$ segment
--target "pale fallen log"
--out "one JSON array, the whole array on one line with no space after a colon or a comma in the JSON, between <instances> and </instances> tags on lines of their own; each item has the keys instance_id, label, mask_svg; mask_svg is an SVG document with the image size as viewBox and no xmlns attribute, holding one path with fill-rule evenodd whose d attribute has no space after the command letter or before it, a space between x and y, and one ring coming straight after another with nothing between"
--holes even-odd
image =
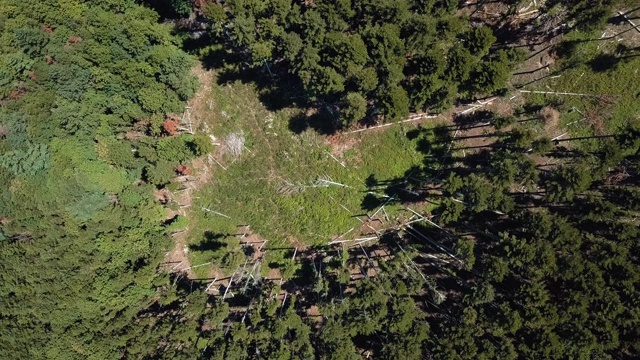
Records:
<instances>
[{"instance_id":1,"label":"pale fallen log","mask_svg":"<svg viewBox=\"0 0 640 360\"><path fill-rule=\"evenodd\" d=\"M472 112L491 103L498 98L496 97L489 99L484 102L478 101L479 104L469 104L464 106L471 106L471 108L465 110L457 113L455 115L457 116L465 114L469 112Z\"/></svg>"},{"instance_id":2,"label":"pale fallen log","mask_svg":"<svg viewBox=\"0 0 640 360\"><path fill-rule=\"evenodd\" d=\"M519 92L524 93L543 94L558 95L577 96L594 97L598 97L601 95L589 94L580 93L564 92L545 91L525 90L519 90Z\"/></svg>"},{"instance_id":3,"label":"pale fallen log","mask_svg":"<svg viewBox=\"0 0 640 360\"><path fill-rule=\"evenodd\" d=\"M209 291L209 290L214 284L217 280L217 277L215 277L213 281L209 284L205 290L205 292Z\"/></svg>"},{"instance_id":4,"label":"pale fallen log","mask_svg":"<svg viewBox=\"0 0 640 360\"><path fill-rule=\"evenodd\" d=\"M222 216L226 218L229 218L230 220L230 217L224 214L211 210L207 208L201 207L202 210L213 213L217 215Z\"/></svg>"},{"instance_id":5,"label":"pale fallen log","mask_svg":"<svg viewBox=\"0 0 640 360\"><path fill-rule=\"evenodd\" d=\"M324 179L319 178L319 179L316 180L316 182L321 182L326 184L335 185L343 187L350 187L344 184L339 183Z\"/></svg>"},{"instance_id":6,"label":"pale fallen log","mask_svg":"<svg viewBox=\"0 0 640 360\"><path fill-rule=\"evenodd\" d=\"M564 133L559 135L551 139L551 141L554 141L559 139L564 136L568 134L568 132L566 132Z\"/></svg>"},{"instance_id":7,"label":"pale fallen log","mask_svg":"<svg viewBox=\"0 0 640 360\"><path fill-rule=\"evenodd\" d=\"M208 262L194 266L189 267L182 269L179 270L181 271L185 271L200 267L213 263L211 262L212 261Z\"/></svg>"},{"instance_id":8,"label":"pale fallen log","mask_svg":"<svg viewBox=\"0 0 640 360\"><path fill-rule=\"evenodd\" d=\"M339 164L343 167L346 168L346 165L342 162L338 160L335 156L328 151L325 151L327 154Z\"/></svg>"},{"instance_id":9,"label":"pale fallen log","mask_svg":"<svg viewBox=\"0 0 640 360\"><path fill-rule=\"evenodd\" d=\"M223 168L226 172L227 168L223 166L223 165L210 155L209 154L209 159L212 160L222 168Z\"/></svg>"},{"instance_id":10,"label":"pale fallen log","mask_svg":"<svg viewBox=\"0 0 640 360\"><path fill-rule=\"evenodd\" d=\"M640 28L623 13L620 11L618 11L618 14L624 18L634 29L640 33Z\"/></svg>"},{"instance_id":11,"label":"pale fallen log","mask_svg":"<svg viewBox=\"0 0 640 360\"><path fill-rule=\"evenodd\" d=\"M411 117L405 120L400 121L392 123L389 123L371 127L360 129L349 131L344 134L348 134L362 132L367 130L371 130L390 126L403 123L415 121L423 119L435 118L438 116L436 115L428 115L424 114L426 115L414 115L414 117Z\"/></svg>"},{"instance_id":12,"label":"pale fallen log","mask_svg":"<svg viewBox=\"0 0 640 360\"><path fill-rule=\"evenodd\" d=\"M231 276L229 280L229 283L223 295L223 300L225 299L228 292L231 286L233 281L233 277L234 277L236 273L234 270L234 272Z\"/></svg>"}]
</instances>

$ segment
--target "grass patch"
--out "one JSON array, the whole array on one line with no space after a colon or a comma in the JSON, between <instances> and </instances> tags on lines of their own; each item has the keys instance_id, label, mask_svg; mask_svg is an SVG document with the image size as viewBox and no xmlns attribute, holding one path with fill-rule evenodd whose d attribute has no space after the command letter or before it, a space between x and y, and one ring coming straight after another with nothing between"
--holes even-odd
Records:
<instances>
[{"instance_id":1,"label":"grass patch","mask_svg":"<svg viewBox=\"0 0 640 360\"><path fill-rule=\"evenodd\" d=\"M201 115L209 131L222 145L226 137L234 133L244 135L246 148L237 159L227 153L219 159L220 165L212 164L213 178L195 194L191 214L190 242L192 246L190 257L192 265L214 260L217 266L233 270L244 261L236 234L238 225L250 225L252 231L268 241L266 263L286 270L295 247L325 245L334 238L354 228L349 236L356 235L361 223L355 216L365 213L363 201L368 191L375 190L380 197L385 193L367 186L367 179L374 175L376 179L383 181L403 177L408 168L421 164L423 157L416 149L417 141L408 139L402 126L394 126L383 131L372 131L340 136L333 144L341 150L332 157L332 147L326 138L311 130L306 130L296 135L290 129L290 119L302 116L298 109L286 109L271 113L259 102L257 91L252 85L237 82L227 85L213 85L211 95L211 111ZM400 215L401 204L389 204L385 208L391 219ZM198 275L206 276L207 269L195 269ZM229 218L205 211L201 208L223 213Z\"/></svg>"},{"instance_id":2,"label":"grass patch","mask_svg":"<svg viewBox=\"0 0 640 360\"><path fill-rule=\"evenodd\" d=\"M598 95L585 97L557 95L523 94L528 103L534 104L555 103L562 114L561 123L569 132L569 137L579 137L614 133L631 121L637 120L640 109L638 82L640 78L640 55L623 41L619 42L615 39L599 40L601 34L579 32L569 33L565 38L560 51L566 58L554 66L560 76L547 78L526 87L531 90L580 93ZM598 146L598 141L581 142L581 146L586 149L592 149ZM571 66L566 71L559 70ZM573 109L579 110L581 114Z\"/></svg>"}]
</instances>

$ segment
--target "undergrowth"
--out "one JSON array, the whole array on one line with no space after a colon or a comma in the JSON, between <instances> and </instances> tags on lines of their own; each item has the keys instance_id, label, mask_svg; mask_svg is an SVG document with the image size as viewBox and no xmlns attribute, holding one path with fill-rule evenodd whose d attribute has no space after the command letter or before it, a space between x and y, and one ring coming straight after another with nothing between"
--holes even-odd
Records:
<instances>
[{"instance_id":1,"label":"undergrowth","mask_svg":"<svg viewBox=\"0 0 640 360\"><path fill-rule=\"evenodd\" d=\"M246 148L237 159L227 152L212 164L213 178L194 195L190 233L191 245L190 260L193 265L213 260L216 266L231 272L244 262L238 234L240 225L249 225L252 232L267 240L265 266L276 267L286 271L295 248L324 245L342 234L349 232L344 238L352 238L359 233L361 222L356 217L364 218L376 210L362 209L372 205L379 207L380 203L362 203L368 192L374 190L367 182L374 173L377 180L384 181L403 177L406 170L421 163L423 157L416 149L416 140L409 140L406 134L407 128L398 125L382 130L372 130L354 134L341 135L336 142L341 151L333 154L328 139L309 129L295 135L289 128L291 119L302 116L300 110L288 109L270 113L259 101L255 88L251 85L236 82L224 85L213 85L211 97L211 111L207 114L201 114L209 129L224 149L224 139L232 133L244 135ZM407 216L398 203L390 202L385 208L392 224L397 216ZM193 269L201 277L207 276L208 268ZM373 194L383 202L385 194L381 191Z\"/></svg>"},{"instance_id":2,"label":"undergrowth","mask_svg":"<svg viewBox=\"0 0 640 360\"><path fill-rule=\"evenodd\" d=\"M624 127L631 121L637 121L640 108L638 84L640 80L640 55L623 35L607 38L613 32L609 30L602 39L602 33L591 33L575 31L566 35L558 50L565 58L554 66L544 79L525 88L532 90L587 94L590 96L523 94L529 105L543 106L552 103L561 113L561 123L568 133L566 137L584 137L611 134ZM585 140L580 143L585 150L591 150L597 147L598 142L594 140Z\"/></svg>"}]
</instances>

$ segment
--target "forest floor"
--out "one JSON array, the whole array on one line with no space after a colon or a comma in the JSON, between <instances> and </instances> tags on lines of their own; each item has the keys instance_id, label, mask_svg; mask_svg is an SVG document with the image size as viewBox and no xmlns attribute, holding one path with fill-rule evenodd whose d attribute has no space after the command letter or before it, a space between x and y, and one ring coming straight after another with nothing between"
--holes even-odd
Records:
<instances>
[{"instance_id":1,"label":"forest floor","mask_svg":"<svg viewBox=\"0 0 640 360\"><path fill-rule=\"evenodd\" d=\"M598 63L585 63L565 71L562 64L555 64L554 46L564 39L556 36L548 43L531 45L532 54L518 70L512 82L516 89L505 97L493 97L471 104L461 105L436 117L423 117L389 125L323 136L307 126L297 129L302 118L307 124L316 111L291 108L274 109L262 102L256 84L222 80L217 72L200 68L194 70L201 83L200 92L188 103L192 108L194 127L209 134L217 145L214 153L193 163L192 181L184 184L187 189L174 197L174 201L182 206L179 211L190 220L187 230L174 235L175 248L167 255L167 260L179 265L173 271L187 270L188 279L217 282L218 286L206 288L213 294L219 294L227 288L233 275L262 277L275 282L300 270L295 257L308 256L332 243L361 246L384 229L396 227L414 217L411 211L428 214L435 204L424 201L407 208L388 191L388 185L410 179L412 167L433 165L425 161L425 150L420 143L419 134L426 129L446 126L452 139L446 151L462 157L477 153L497 140L492 127L481 120L468 128L455 121L458 116L489 109L503 115L516 114L523 125L551 138L571 130L571 137L609 131L623 125L624 116L639 109L634 90L640 58L636 56L616 63L616 84L612 83L613 75L606 71L584 71L584 66L593 67ZM621 45L637 47L640 38L626 21L609 24L602 39L564 38L575 41L573 51L582 51L589 60L603 45L614 55ZM548 96L556 99L559 118L547 123L534 120L536 104L548 103ZM530 91L575 92L599 95L593 97L522 93L523 88ZM615 113L607 113L611 102L624 105L615 107ZM585 120L589 126L573 126Z\"/></svg>"},{"instance_id":2,"label":"forest floor","mask_svg":"<svg viewBox=\"0 0 640 360\"><path fill-rule=\"evenodd\" d=\"M196 191L211 180L211 161L205 158L198 158L193 161L191 165L195 172L191 175L183 177L179 180L183 186L182 191L175 191L170 195L172 204L178 208L174 211L169 207L167 218L172 218L176 215L190 218L190 208L193 202L193 195ZM192 72L197 78L200 85L198 92L189 101L187 106L191 108L191 124L194 128L198 128L202 123L202 114L206 112L207 103L211 90L212 82L214 75L212 71L207 70L200 66L192 68ZM188 242L189 233L188 228L183 231L172 233L173 247L165 256L165 263L171 264L171 271L178 272L185 272L188 278L194 278L194 274L188 254L189 251Z\"/></svg>"},{"instance_id":3,"label":"forest floor","mask_svg":"<svg viewBox=\"0 0 640 360\"><path fill-rule=\"evenodd\" d=\"M566 133L565 137L573 137L609 134L623 126L640 110L640 104L637 100L640 58L637 53L640 43L640 29L634 29L620 14L610 19L604 31L598 37L582 32L573 32L562 37L553 38L552 45L560 45L550 48L542 44L535 47L535 53L529 57L512 81L516 88L514 95L521 96L523 102L532 105L545 103L550 99L560 113L560 126ZM572 59L556 63L557 52L562 52L564 57ZM548 92L547 94L537 93L526 93L526 91ZM587 149L590 145L588 141L583 143ZM565 92L570 94L552 94Z\"/></svg>"},{"instance_id":4,"label":"forest floor","mask_svg":"<svg viewBox=\"0 0 640 360\"><path fill-rule=\"evenodd\" d=\"M168 257L175 262L186 261L175 272L190 265L213 264L189 270L188 278L206 281L216 280L224 289L232 273L248 271L259 260L258 272L263 277L275 280L297 270L293 260L311 247L325 246L333 241L346 241L375 236L375 232L412 216L399 202L391 201L384 192L387 184L405 177L407 169L422 165L423 155L418 148L418 140L407 135L425 124L443 122L444 118L418 120L355 133L324 136L310 128L297 134L290 129L292 120L304 114L301 110L290 108L271 111L260 100L255 85L239 82L221 83L214 76L190 104L199 129L208 133L216 139L216 151L205 160L201 159L194 163L195 179L177 202L185 206L183 212L189 219L188 230L175 235L175 247ZM414 211L422 212L432 205L425 203L415 206ZM239 138L243 144L235 150Z\"/></svg>"}]
</instances>

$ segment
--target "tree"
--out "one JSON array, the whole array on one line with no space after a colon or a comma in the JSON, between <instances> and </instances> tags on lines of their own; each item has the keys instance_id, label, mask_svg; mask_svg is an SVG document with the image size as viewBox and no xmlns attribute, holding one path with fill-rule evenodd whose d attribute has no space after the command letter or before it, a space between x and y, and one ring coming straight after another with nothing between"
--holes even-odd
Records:
<instances>
[{"instance_id":1,"label":"tree","mask_svg":"<svg viewBox=\"0 0 640 360\"><path fill-rule=\"evenodd\" d=\"M346 122L346 124L352 124L361 120L366 116L367 103L365 99L358 93L351 92L347 94L345 98L345 105L342 111L343 118Z\"/></svg>"},{"instance_id":2,"label":"tree","mask_svg":"<svg viewBox=\"0 0 640 360\"><path fill-rule=\"evenodd\" d=\"M167 292L176 292L168 277L156 272L169 242L163 222L167 210L153 200L153 186L140 181L147 168L159 184L175 172L174 167L160 161L156 149L158 139L144 136L127 141L134 121L153 118L159 129L164 113L181 110L185 99L193 94L195 79L190 75L191 59L174 45L178 43L165 25L159 24L157 13L130 0L42 2L24 3L13 0L0 0L0 9L10 9L10 15L0 14L0 95L2 99L1 122L6 131L0 140L0 180L5 190L0 196L0 220L3 240L0 249L0 261L3 265L0 295L4 300L0 315L6 345L0 349L0 358L79 358L155 357L155 349L179 348L172 338L188 343L198 331L192 314L169 315L164 322L158 314L172 312L155 302ZM192 153L186 141L173 149L173 154ZM186 317L185 328L173 328Z\"/></svg>"},{"instance_id":3,"label":"tree","mask_svg":"<svg viewBox=\"0 0 640 360\"><path fill-rule=\"evenodd\" d=\"M495 128L499 130L515 124L518 120L513 116L500 116L496 115L492 117L492 122L495 127Z\"/></svg>"},{"instance_id":4,"label":"tree","mask_svg":"<svg viewBox=\"0 0 640 360\"><path fill-rule=\"evenodd\" d=\"M544 154L549 152L553 147L553 143L550 138L546 137L542 137L544 138L540 138L533 141L532 146L533 151L538 154Z\"/></svg>"},{"instance_id":5,"label":"tree","mask_svg":"<svg viewBox=\"0 0 640 360\"><path fill-rule=\"evenodd\" d=\"M329 320L320 333L319 338L320 343L319 352L324 358L332 360L355 360L360 358L350 337L345 336L346 330L339 322L335 321Z\"/></svg>"},{"instance_id":6,"label":"tree","mask_svg":"<svg viewBox=\"0 0 640 360\"><path fill-rule=\"evenodd\" d=\"M471 88L476 92L482 94L491 93L505 86L510 75L510 68L503 62L495 60L484 61L479 63L470 79L472 82Z\"/></svg>"},{"instance_id":7,"label":"tree","mask_svg":"<svg viewBox=\"0 0 640 360\"><path fill-rule=\"evenodd\" d=\"M345 89L345 78L332 67L318 67L310 72L310 76L306 84L311 92L312 96L316 98L322 94L334 95L341 92Z\"/></svg>"},{"instance_id":8,"label":"tree","mask_svg":"<svg viewBox=\"0 0 640 360\"><path fill-rule=\"evenodd\" d=\"M442 201L441 206L441 211L439 219L441 223L446 224L457 221L464 210L464 206L462 202L458 201L448 198L447 198Z\"/></svg>"},{"instance_id":9,"label":"tree","mask_svg":"<svg viewBox=\"0 0 640 360\"><path fill-rule=\"evenodd\" d=\"M587 166L583 164L578 164L578 165L562 167L552 173L551 177L546 181L545 185L549 201L556 202L572 201L576 196L589 188L593 180L590 172Z\"/></svg>"},{"instance_id":10,"label":"tree","mask_svg":"<svg viewBox=\"0 0 640 360\"><path fill-rule=\"evenodd\" d=\"M488 209L491 195L492 185L486 178L473 174L466 178L461 192L464 196L466 209L476 213Z\"/></svg>"},{"instance_id":11,"label":"tree","mask_svg":"<svg viewBox=\"0 0 640 360\"><path fill-rule=\"evenodd\" d=\"M354 81L358 90L363 94L365 94L375 90L379 82L378 75L373 67L365 67L361 68L358 68L354 71L347 71L351 73L350 78Z\"/></svg>"},{"instance_id":12,"label":"tree","mask_svg":"<svg viewBox=\"0 0 640 360\"><path fill-rule=\"evenodd\" d=\"M394 86L383 91L382 100L383 111L384 111L386 120L391 120L400 119L409 116L409 99L406 91L401 86Z\"/></svg>"},{"instance_id":13,"label":"tree","mask_svg":"<svg viewBox=\"0 0 640 360\"><path fill-rule=\"evenodd\" d=\"M474 65L477 61L468 49L462 46L455 46L450 49L447 59L448 61L448 73L449 79L458 82L464 82L468 79Z\"/></svg>"},{"instance_id":14,"label":"tree","mask_svg":"<svg viewBox=\"0 0 640 360\"><path fill-rule=\"evenodd\" d=\"M473 288L473 291L470 299L470 303L474 305L478 305L493 302L495 298L495 290L493 286L488 282L484 281L478 285Z\"/></svg>"},{"instance_id":15,"label":"tree","mask_svg":"<svg viewBox=\"0 0 640 360\"><path fill-rule=\"evenodd\" d=\"M462 238L457 241L455 248L456 253L460 256L464 263L464 269L468 270L472 269L475 263L475 253L474 255L475 242L470 239L462 239Z\"/></svg>"},{"instance_id":16,"label":"tree","mask_svg":"<svg viewBox=\"0 0 640 360\"><path fill-rule=\"evenodd\" d=\"M192 150L195 156L202 156L213 152L214 148L212 141L210 137L202 133L198 133L193 136L193 140L190 142L189 146Z\"/></svg>"},{"instance_id":17,"label":"tree","mask_svg":"<svg viewBox=\"0 0 640 360\"><path fill-rule=\"evenodd\" d=\"M246 62L255 69L263 68L265 58L279 65L269 68L271 74L280 72L288 79L301 82L305 90L305 98L319 106L344 104L348 95L354 101L354 92L367 99L367 111L384 113L387 119L403 118L411 108L438 111L446 111L456 100L461 92L466 98L478 93L487 94L502 89L509 77L509 69L519 58L516 51L498 51L489 55L489 50L496 40L491 29L485 26L472 26L468 19L452 15L458 5L456 1L414 0L390 1L357 0L317 1L311 7L307 4L292 4L282 0L263 3L239 0L226 2L224 9L216 4L203 7L204 14L211 20L215 34L222 34L222 28L227 29L228 36L216 38L237 56L239 62ZM356 121L349 114L347 121ZM221 12L228 8L228 16Z\"/></svg>"},{"instance_id":18,"label":"tree","mask_svg":"<svg viewBox=\"0 0 640 360\"><path fill-rule=\"evenodd\" d=\"M33 57L42 55L42 51L49 41L46 32L40 29L36 29L28 27L16 29L14 34L17 41L19 45L22 49L28 56Z\"/></svg>"},{"instance_id":19,"label":"tree","mask_svg":"<svg viewBox=\"0 0 640 360\"><path fill-rule=\"evenodd\" d=\"M17 176L35 175L39 172L46 169L50 166L50 158L47 146L43 145L32 145L23 150L15 150L7 152L0 157L0 165L8 170L12 173Z\"/></svg>"},{"instance_id":20,"label":"tree","mask_svg":"<svg viewBox=\"0 0 640 360\"><path fill-rule=\"evenodd\" d=\"M480 57L487 55L490 48L496 42L496 38L493 34L493 32L490 27L485 26L481 26L473 29L466 34L466 39L468 44L469 50L473 55Z\"/></svg>"},{"instance_id":21,"label":"tree","mask_svg":"<svg viewBox=\"0 0 640 360\"><path fill-rule=\"evenodd\" d=\"M175 120L171 119L167 119L163 122L162 126L163 130L167 135L171 136L175 135L176 132L178 127L178 123Z\"/></svg>"},{"instance_id":22,"label":"tree","mask_svg":"<svg viewBox=\"0 0 640 360\"><path fill-rule=\"evenodd\" d=\"M296 33L288 33L286 32L281 35L282 42L280 44L280 52L283 54L284 58L293 63L298 57L301 51L304 47L303 41L300 36Z\"/></svg>"},{"instance_id":23,"label":"tree","mask_svg":"<svg viewBox=\"0 0 640 360\"><path fill-rule=\"evenodd\" d=\"M206 2L201 9L202 13L206 18L212 25L212 30L216 35L220 35L222 32L224 23L227 18L225 11L222 5L216 2Z\"/></svg>"}]
</instances>

